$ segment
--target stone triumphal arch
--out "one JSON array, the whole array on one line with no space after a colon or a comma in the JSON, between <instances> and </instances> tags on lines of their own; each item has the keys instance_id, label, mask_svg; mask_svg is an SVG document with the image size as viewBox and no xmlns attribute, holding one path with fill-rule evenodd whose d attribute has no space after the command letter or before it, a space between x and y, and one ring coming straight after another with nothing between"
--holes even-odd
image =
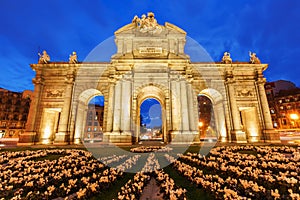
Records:
<instances>
[{"instance_id":1,"label":"stone triumphal arch","mask_svg":"<svg viewBox=\"0 0 300 200\"><path fill-rule=\"evenodd\" d=\"M160 25L156 22L153 13L148 13L148 17L134 17L133 22L115 31L115 43L118 51L111 57L111 62L78 62L76 53L71 54L69 62L51 62L48 53L44 51L37 64L31 64L32 69L37 73L33 80L34 86L34 99L32 100L25 133L20 136L19 144L46 143L80 143L84 141L83 134L87 119L88 106L90 99L99 95L104 97L103 136L102 141L110 143L132 144L139 142L140 124L140 105L146 98L154 98L161 104L162 112L162 124L163 142L171 143L199 142L199 118L197 96L202 95L210 99L212 103L217 139L222 142L276 142L280 139L273 129L264 87L265 79L262 72L267 69L268 64L261 64L255 54L251 53L250 62L232 62L229 53L225 52L221 62L192 62L185 52L186 32L173 24L167 23Z\"/></svg>"}]
</instances>

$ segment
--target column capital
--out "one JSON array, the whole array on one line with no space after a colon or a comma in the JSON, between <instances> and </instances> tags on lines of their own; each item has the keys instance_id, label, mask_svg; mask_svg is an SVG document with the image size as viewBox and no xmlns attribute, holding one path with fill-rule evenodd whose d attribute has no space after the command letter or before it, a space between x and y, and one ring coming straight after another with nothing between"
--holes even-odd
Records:
<instances>
[{"instance_id":1,"label":"column capital","mask_svg":"<svg viewBox=\"0 0 300 200\"><path fill-rule=\"evenodd\" d=\"M186 82L189 84L193 84L192 83L194 79L195 78L187 78Z\"/></svg>"},{"instance_id":2,"label":"column capital","mask_svg":"<svg viewBox=\"0 0 300 200\"><path fill-rule=\"evenodd\" d=\"M108 79L110 84L113 85L115 85L117 81L115 78L110 78Z\"/></svg>"},{"instance_id":3,"label":"column capital","mask_svg":"<svg viewBox=\"0 0 300 200\"><path fill-rule=\"evenodd\" d=\"M264 85L266 82L266 78L260 78L258 79L257 79L256 83L259 85Z\"/></svg>"},{"instance_id":4,"label":"column capital","mask_svg":"<svg viewBox=\"0 0 300 200\"><path fill-rule=\"evenodd\" d=\"M44 78L40 77L36 77L32 79L32 83L35 85L43 85L44 83Z\"/></svg>"},{"instance_id":5,"label":"column capital","mask_svg":"<svg viewBox=\"0 0 300 200\"><path fill-rule=\"evenodd\" d=\"M230 85L236 82L237 81L233 78L227 78L224 83L227 85Z\"/></svg>"}]
</instances>

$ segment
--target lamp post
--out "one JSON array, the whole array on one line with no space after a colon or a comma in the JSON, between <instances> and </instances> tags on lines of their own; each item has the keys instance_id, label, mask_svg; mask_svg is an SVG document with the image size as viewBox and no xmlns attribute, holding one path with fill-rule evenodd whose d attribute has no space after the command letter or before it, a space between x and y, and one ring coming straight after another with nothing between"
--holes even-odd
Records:
<instances>
[{"instance_id":1,"label":"lamp post","mask_svg":"<svg viewBox=\"0 0 300 200\"><path fill-rule=\"evenodd\" d=\"M200 136L199 137L201 141L202 133L203 132L202 129L203 125L204 125L202 121L199 121L198 124Z\"/></svg>"}]
</instances>

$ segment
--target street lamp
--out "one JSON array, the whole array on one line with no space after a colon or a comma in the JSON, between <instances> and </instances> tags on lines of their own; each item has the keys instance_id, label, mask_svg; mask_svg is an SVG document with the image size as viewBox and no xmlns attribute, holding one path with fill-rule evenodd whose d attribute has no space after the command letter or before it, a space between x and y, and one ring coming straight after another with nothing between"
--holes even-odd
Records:
<instances>
[{"instance_id":1,"label":"street lamp","mask_svg":"<svg viewBox=\"0 0 300 200\"><path fill-rule=\"evenodd\" d=\"M201 141L202 136L204 139L203 135L204 131L202 130L203 128L204 123L201 121L198 122L199 132L199 137Z\"/></svg>"},{"instance_id":2,"label":"street lamp","mask_svg":"<svg viewBox=\"0 0 300 200\"><path fill-rule=\"evenodd\" d=\"M199 121L198 125L201 129L203 126L203 122L201 121Z\"/></svg>"},{"instance_id":3,"label":"street lamp","mask_svg":"<svg viewBox=\"0 0 300 200\"><path fill-rule=\"evenodd\" d=\"M290 118L293 120L298 120L299 118L298 114L294 113L292 113L291 115L290 113Z\"/></svg>"},{"instance_id":4,"label":"street lamp","mask_svg":"<svg viewBox=\"0 0 300 200\"><path fill-rule=\"evenodd\" d=\"M291 119L293 123L293 127L297 127L296 119L297 121L299 118L298 114L294 113L291 113L290 115L290 119Z\"/></svg>"}]
</instances>

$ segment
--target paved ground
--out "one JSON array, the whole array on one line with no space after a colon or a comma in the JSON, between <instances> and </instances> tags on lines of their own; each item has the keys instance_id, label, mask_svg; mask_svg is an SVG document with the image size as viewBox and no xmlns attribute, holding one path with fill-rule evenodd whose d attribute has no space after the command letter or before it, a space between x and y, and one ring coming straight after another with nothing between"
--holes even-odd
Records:
<instances>
[{"instance_id":1,"label":"paved ground","mask_svg":"<svg viewBox=\"0 0 300 200\"><path fill-rule=\"evenodd\" d=\"M32 149L49 148L101 148L112 147L116 147L115 144L108 144L101 142L89 143L77 145L76 144L66 145L53 144L47 145L39 144L24 146L18 146L17 144L17 140L8 140L5 138L1 138L0 141L0 149L24 148ZM298 141L294 140L292 141L282 140L281 143L229 143L225 143L215 142L201 141L200 143L194 144L174 144L174 146L185 146L189 145L196 146L200 145L203 146L229 146L250 145L262 146L269 145L283 145L300 146L300 140ZM138 144L130 145L119 145L124 147L129 146L133 147L142 146L164 146L167 144L164 144L160 141L142 141ZM173 144L169 145L172 146Z\"/></svg>"},{"instance_id":2,"label":"paved ground","mask_svg":"<svg viewBox=\"0 0 300 200\"><path fill-rule=\"evenodd\" d=\"M141 194L140 200L163 200L163 195L164 194L160 193L160 189L159 188L156 184L156 180L152 177L150 180L150 181L146 186L143 191L142 196Z\"/></svg>"}]
</instances>

